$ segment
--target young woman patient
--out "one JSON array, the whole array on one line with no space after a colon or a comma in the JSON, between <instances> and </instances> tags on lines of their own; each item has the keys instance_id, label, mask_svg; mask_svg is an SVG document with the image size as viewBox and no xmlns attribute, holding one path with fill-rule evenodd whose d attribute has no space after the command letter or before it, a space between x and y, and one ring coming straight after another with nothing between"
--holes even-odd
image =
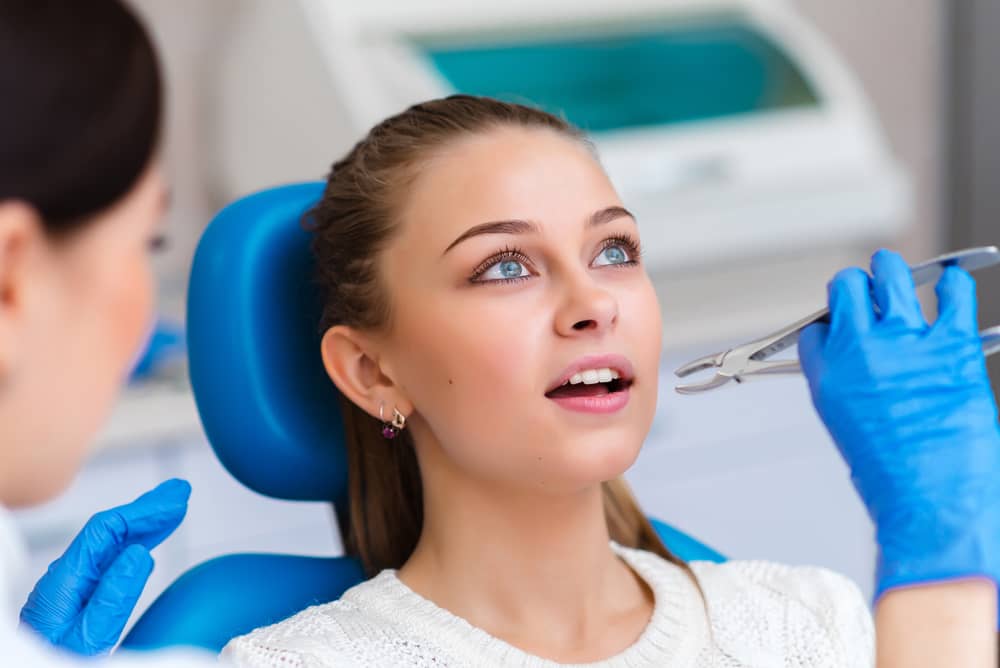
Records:
<instances>
[{"instance_id":1,"label":"young woman patient","mask_svg":"<svg viewBox=\"0 0 1000 668\"><path fill-rule=\"evenodd\" d=\"M350 522L344 529L347 552L358 557L371 578L342 597L231 641L223 654L242 666L655 666L871 666L876 659L872 617L855 584L829 571L759 562L682 563L665 549L620 477L636 459L654 415L661 344L661 313L641 256L637 226L581 134L562 120L541 111L488 99L459 96L420 104L379 124L333 168L323 197L307 217L325 302L322 351L327 372L341 392L349 460ZM976 647L977 656L991 656L995 586L983 581L888 595L880 610L880 667L937 660L920 645L943 627L932 615L950 615L953 645L937 649L964 666L954 647ZM976 337L970 366L980 387L986 374ZM898 256L883 256L905 280L910 276ZM834 383L815 390L829 408ZM870 398L847 392L855 408ZM956 626L963 610L977 623ZM975 644L961 637L967 627L978 634ZM839 284L861 286L858 272ZM976 391L993 406L987 383ZM831 367L844 367L815 345Z\"/></svg>"}]
</instances>

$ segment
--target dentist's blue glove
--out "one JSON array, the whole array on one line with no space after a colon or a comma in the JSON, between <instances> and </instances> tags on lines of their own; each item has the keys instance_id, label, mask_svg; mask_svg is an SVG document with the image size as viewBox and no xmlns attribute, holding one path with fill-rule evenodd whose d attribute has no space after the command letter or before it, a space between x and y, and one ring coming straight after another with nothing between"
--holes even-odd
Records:
<instances>
[{"instance_id":1,"label":"dentist's blue glove","mask_svg":"<svg viewBox=\"0 0 1000 668\"><path fill-rule=\"evenodd\" d=\"M801 332L798 353L818 412L851 470L852 480L876 526L879 555L875 598L891 588L965 577L983 576L1000 581L1000 434L996 403L990 386L978 332L975 284L968 272L956 267L947 268L936 286L939 316L929 327L921 313L908 267L898 254L882 250L872 258L872 277L859 269L843 270L829 284L830 325L817 324Z\"/></svg>"},{"instance_id":2,"label":"dentist's blue glove","mask_svg":"<svg viewBox=\"0 0 1000 668\"><path fill-rule=\"evenodd\" d=\"M94 514L63 555L52 563L33 589L20 613L20 620L55 645L82 655L94 655L109 651L115 646L153 568L153 560L149 552L173 532L185 516L191 486L185 481L172 478L130 503Z\"/></svg>"}]
</instances>

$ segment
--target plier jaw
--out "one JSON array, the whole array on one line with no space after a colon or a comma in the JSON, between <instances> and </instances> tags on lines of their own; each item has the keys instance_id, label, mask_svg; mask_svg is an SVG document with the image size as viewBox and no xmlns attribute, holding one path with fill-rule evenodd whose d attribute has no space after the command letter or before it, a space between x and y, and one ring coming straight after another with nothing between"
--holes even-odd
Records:
<instances>
[{"instance_id":1,"label":"plier jaw","mask_svg":"<svg viewBox=\"0 0 1000 668\"><path fill-rule=\"evenodd\" d=\"M801 373L801 368L797 359L771 360L767 359L797 343L799 334L805 327L817 322L828 321L830 310L823 308L769 335L724 351L698 358L679 367L674 373L681 378L709 369L715 369L715 375L705 382L676 385L675 390L682 394L696 394L720 387L731 381L741 382L748 377L761 375ZM989 246L962 250L940 256L911 267L914 285L918 286L936 280L947 265L957 265L970 272L1000 263L1000 248ZM1000 351L1000 325L980 332L984 355L988 356Z\"/></svg>"},{"instance_id":2,"label":"plier jaw","mask_svg":"<svg viewBox=\"0 0 1000 668\"><path fill-rule=\"evenodd\" d=\"M692 361L678 368L674 373L680 378L708 369L718 369L722 367L726 356L729 350L702 357ZM709 380L700 383L680 384L675 387L677 392L683 394L694 394L719 387L727 383L732 378L718 371Z\"/></svg>"},{"instance_id":3,"label":"plier jaw","mask_svg":"<svg viewBox=\"0 0 1000 668\"><path fill-rule=\"evenodd\" d=\"M683 394L695 394L721 387L730 381L741 382L747 377L762 375L799 373L801 369L797 359L781 360L768 360L755 358L772 343L770 336L732 349L697 359L678 368L674 374L682 378L700 371L715 368L715 373L709 380L699 383L680 384L675 387L676 392Z\"/></svg>"}]
</instances>

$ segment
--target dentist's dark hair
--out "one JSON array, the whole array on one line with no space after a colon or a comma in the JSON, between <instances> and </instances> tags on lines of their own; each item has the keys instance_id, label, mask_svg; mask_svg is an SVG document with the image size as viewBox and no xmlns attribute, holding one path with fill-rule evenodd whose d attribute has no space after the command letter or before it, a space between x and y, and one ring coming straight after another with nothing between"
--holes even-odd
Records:
<instances>
[{"instance_id":1,"label":"dentist's dark hair","mask_svg":"<svg viewBox=\"0 0 1000 668\"><path fill-rule=\"evenodd\" d=\"M157 145L161 119L162 91L160 70L151 40L137 18L120 0L0 0L0 201L15 199L31 204L41 216L47 233L56 234L73 230L129 192L151 160Z\"/></svg>"},{"instance_id":2,"label":"dentist's dark hair","mask_svg":"<svg viewBox=\"0 0 1000 668\"><path fill-rule=\"evenodd\" d=\"M391 326L393 312L390 296L378 271L377 259L398 229L399 215L414 177L432 156L458 140L506 126L553 131L574 141L587 142L581 132L560 118L537 109L487 98L459 95L418 104L378 124L343 158L333 165L322 200L305 216L304 223L313 234L312 248L320 287L325 294L320 330L343 324L364 331L384 331ZM398 568L407 560L417 544L423 525L422 482L410 434L406 429L390 442L381 436L381 423L341 395L341 409L344 417L348 461L349 507L340 527L348 554L358 557L369 576L387 568ZM668 551L621 478L603 485L605 513L612 539L623 545L652 551L677 564L687 566Z\"/></svg>"}]
</instances>

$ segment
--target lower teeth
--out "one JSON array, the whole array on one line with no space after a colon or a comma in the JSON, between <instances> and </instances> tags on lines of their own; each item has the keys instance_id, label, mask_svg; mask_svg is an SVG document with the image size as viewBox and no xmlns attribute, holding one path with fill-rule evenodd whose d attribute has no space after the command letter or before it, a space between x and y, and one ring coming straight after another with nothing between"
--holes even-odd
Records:
<instances>
[{"instance_id":1,"label":"lower teeth","mask_svg":"<svg viewBox=\"0 0 1000 668\"><path fill-rule=\"evenodd\" d=\"M557 398L566 398L596 396L605 396L609 394L621 391L623 389L623 385L620 380L616 379L609 382L586 385L576 385L564 386L548 394L547 396Z\"/></svg>"}]
</instances>

